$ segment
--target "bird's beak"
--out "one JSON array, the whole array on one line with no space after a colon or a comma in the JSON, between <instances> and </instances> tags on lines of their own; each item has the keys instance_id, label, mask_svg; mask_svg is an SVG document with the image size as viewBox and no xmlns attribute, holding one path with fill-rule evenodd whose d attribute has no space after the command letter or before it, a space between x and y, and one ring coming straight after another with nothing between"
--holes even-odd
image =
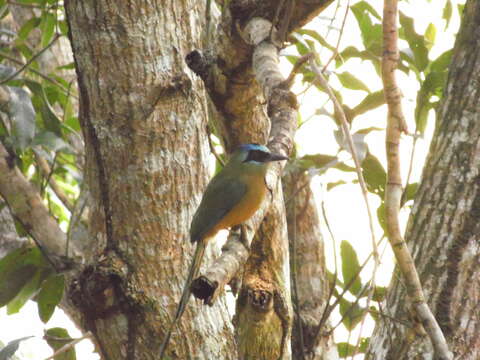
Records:
<instances>
[{"instance_id":1,"label":"bird's beak","mask_svg":"<svg viewBox=\"0 0 480 360\"><path fill-rule=\"evenodd\" d=\"M270 162L275 161L285 160L289 160L289 158L280 154L277 154L271 153L269 157L268 157L266 161Z\"/></svg>"}]
</instances>

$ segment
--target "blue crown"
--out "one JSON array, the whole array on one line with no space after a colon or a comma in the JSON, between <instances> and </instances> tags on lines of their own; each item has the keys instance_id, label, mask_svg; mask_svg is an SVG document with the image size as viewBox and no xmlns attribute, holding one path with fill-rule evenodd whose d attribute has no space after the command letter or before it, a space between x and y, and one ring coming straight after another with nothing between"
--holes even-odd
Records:
<instances>
[{"instance_id":1,"label":"blue crown","mask_svg":"<svg viewBox=\"0 0 480 360\"><path fill-rule=\"evenodd\" d=\"M257 150L265 152L270 153L270 150L265 146L259 144L253 143L249 144L243 144L238 147L239 150L244 151Z\"/></svg>"}]
</instances>

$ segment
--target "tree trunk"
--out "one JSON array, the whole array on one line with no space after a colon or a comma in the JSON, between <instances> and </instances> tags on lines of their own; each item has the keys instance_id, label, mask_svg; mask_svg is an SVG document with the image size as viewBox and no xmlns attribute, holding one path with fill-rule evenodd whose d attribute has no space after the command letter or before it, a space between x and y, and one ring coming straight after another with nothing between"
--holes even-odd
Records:
<instances>
[{"instance_id":1,"label":"tree trunk","mask_svg":"<svg viewBox=\"0 0 480 360\"><path fill-rule=\"evenodd\" d=\"M320 227L320 222L317 210L317 204L310 186L310 178L307 173L290 167L282 179L284 188L290 249L290 262L293 306L295 310L292 335L292 354L294 359L315 360L329 360L338 359L338 355L332 334L327 335L329 328L328 320L324 319L325 323L321 324L322 316L327 307L330 293L326 270L326 266L324 250L324 243Z\"/></svg>"},{"instance_id":2,"label":"tree trunk","mask_svg":"<svg viewBox=\"0 0 480 360\"><path fill-rule=\"evenodd\" d=\"M457 37L444 96L438 111L438 123L412 213L406 235L430 306L438 321L456 358L475 360L480 358L480 222L480 102L480 39L477 34L480 23L480 4L476 1L466 1L462 26ZM409 322L411 327L389 320L380 320L371 340L368 359L403 359L432 358L432 347L417 321L408 314L408 301L399 275L395 274L386 302L385 311L390 317Z\"/></svg>"},{"instance_id":3,"label":"tree trunk","mask_svg":"<svg viewBox=\"0 0 480 360\"><path fill-rule=\"evenodd\" d=\"M84 327L92 331L104 359L156 359L160 343L173 315L188 270L192 249L188 234L189 223L208 178L207 166L208 148L205 135L206 108L202 86L184 65L184 57L188 51L199 46L202 29L203 8L194 1L164 3L106 0L70 1L65 4L70 28L80 92L80 119L85 139L87 180L94 202L91 211L90 235L93 240L84 271L70 285L68 295L83 316ZM232 359L236 357L231 324L223 298L212 308L189 307L173 337L168 355L173 359L203 358L208 359Z\"/></svg>"}]
</instances>

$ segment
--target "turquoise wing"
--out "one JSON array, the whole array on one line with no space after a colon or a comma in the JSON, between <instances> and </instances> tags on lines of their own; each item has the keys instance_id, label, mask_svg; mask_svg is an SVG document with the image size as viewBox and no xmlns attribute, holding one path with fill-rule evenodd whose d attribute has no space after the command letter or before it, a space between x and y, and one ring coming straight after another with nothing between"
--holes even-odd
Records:
<instances>
[{"instance_id":1,"label":"turquoise wing","mask_svg":"<svg viewBox=\"0 0 480 360\"><path fill-rule=\"evenodd\" d=\"M247 185L238 179L219 173L211 181L208 185L198 208L192 220L190 231L191 241L194 242L201 240L208 232L212 230L215 225L219 223L226 214L239 203L247 191Z\"/></svg>"}]
</instances>

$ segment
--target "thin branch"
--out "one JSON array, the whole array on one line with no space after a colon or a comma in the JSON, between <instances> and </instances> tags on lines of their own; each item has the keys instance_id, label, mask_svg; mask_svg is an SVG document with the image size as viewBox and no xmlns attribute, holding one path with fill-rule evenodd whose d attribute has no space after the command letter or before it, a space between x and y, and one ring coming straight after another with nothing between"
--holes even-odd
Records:
<instances>
[{"instance_id":1,"label":"thin branch","mask_svg":"<svg viewBox=\"0 0 480 360\"><path fill-rule=\"evenodd\" d=\"M327 29L326 33L323 37L327 40L332 28L334 28L333 25L334 20L337 19L337 15L339 10L341 6L341 0L337 1L335 9L333 14L327 27ZM319 56L320 56L324 47L322 47L319 51Z\"/></svg>"},{"instance_id":2,"label":"thin branch","mask_svg":"<svg viewBox=\"0 0 480 360\"><path fill-rule=\"evenodd\" d=\"M365 260L360 266L358 270L355 274L350 280L347 284L345 284L341 294L337 298L335 302L331 306L327 303L318 326L315 337L317 337L320 333L321 328L331 313L339 303L339 299L343 298L344 294L351 288L369 261L373 254L374 253L370 253ZM376 247L382 242L384 238L382 237Z\"/></svg>"},{"instance_id":3,"label":"thin branch","mask_svg":"<svg viewBox=\"0 0 480 360\"><path fill-rule=\"evenodd\" d=\"M443 360L453 359L453 355L449 350L443 333L426 302L420 280L413 261L412 257L400 230L399 217L399 212L402 193L402 182L400 172L399 146L401 133L407 129L401 105L401 94L396 82L395 73L399 61L397 19L397 0L385 0L383 18L383 46L382 77L386 102L388 107L388 111L386 135L386 146L388 169L385 196L386 221L390 242L398 264L407 284L407 293L417 316L431 339L436 358Z\"/></svg>"},{"instance_id":4,"label":"thin branch","mask_svg":"<svg viewBox=\"0 0 480 360\"><path fill-rule=\"evenodd\" d=\"M333 59L335 59L338 54L338 50L345 26L350 7L350 0L348 0L345 12L337 41L336 45L335 50L332 55L326 63L323 68L322 71L323 73L328 67L328 66Z\"/></svg>"},{"instance_id":5,"label":"thin branch","mask_svg":"<svg viewBox=\"0 0 480 360\"><path fill-rule=\"evenodd\" d=\"M358 303L363 294L371 287L370 283L369 282L365 284L365 285L361 290L353 303L348 308L337 323L336 325L332 327L329 331L331 333L339 326L355 307ZM338 301L339 303L342 298L343 300L343 294L338 296ZM365 311L369 308L365 307ZM361 334L359 334L359 337L361 337ZM355 351L353 352L356 352L356 348Z\"/></svg>"},{"instance_id":6,"label":"thin branch","mask_svg":"<svg viewBox=\"0 0 480 360\"><path fill-rule=\"evenodd\" d=\"M73 340L62 347L56 351L50 356L44 359L45 360L50 360L55 359L55 357L69 350L77 344L82 341L88 338L92 338L92 333L89 331L83 336L79 338ZM61 338L58 339L61 340L65 341L67 339Z\"/></svg>"},{"instance_id":7,"label":"thin branch","mask_svg":"<svg viewBox=\"0 0 480 360\"><path fill-rule=\"evenodd\" d=\"M335 112L340 119L342 129L344 136L347 140L348 145L354 161L357 174L362 194L367 211L373 252L374 263L371 282L371 286L367 300L367 307L369 306L375 286L375 277L379 264L379 258L377 244L375 237L372 213L368 199L368 193L366 184L363 175L360 162L354 146L347 119L342 107L329 85L326 79L316 65L313 59L310 59L310 65L313 71L316 76L315 80L323 87L332 101L334 106ZM362 320L362 328L365 317Z\"/></svg>"},{"instance_id":8,"label":"thin branch","mask_svg":"<svg viewBox=\"0 0 480 360\"><path fill-rule=\"evenodd\" d=\"M311 52L302 56L297 60L292 69L289 75L285 81L284 82L289 88L293 82L294 78L298 73L302 67L314 54Z\"/></svg>"},{"instance_id":9,"label":"thin branch","mask_svg":"<svg viewBox=\"0 0 480 360\"><path fill-rule=\"evenodd\" d=\"M56 34L49 44L42 49L37 53L30 58L22 67L12 74L8 76L0 81L0 85L4 84L13 79L27 68L41 55L47 50L59 39L61 35L57 34Z\"/></svg>"},{"instance_id":10,"label":"thin branch","mask_svg":"<svg viewBox=\"0 0 480 360\"><path fill-rule=\"evenodd\" d=\"M50 168L50 167L47 161L34 150L34 154L42 174L46 179L46 181L57 196L67 209L71 212L73 211L73 204L68 197L63 191L60 187L56 181L52 176L54 168Z\"/></svg>"},{"instance_id":11,"label":"thin branch","mask_svg":"<svg viewBox=\"0 0 480 360\"><path fill-rule=\"evenodd\" d=\"M30 67L27 67L26 70L31 72L37 75L51 83L59 87L64 93L68 95L69 91L60 83L56 80L46 75L40 71ZM0 51L0 56L23 67L27 65L26 64L4 52ZM72 95L69 95L78 100L78 96L71 94Z\"/></svg>"}]
</instances>

